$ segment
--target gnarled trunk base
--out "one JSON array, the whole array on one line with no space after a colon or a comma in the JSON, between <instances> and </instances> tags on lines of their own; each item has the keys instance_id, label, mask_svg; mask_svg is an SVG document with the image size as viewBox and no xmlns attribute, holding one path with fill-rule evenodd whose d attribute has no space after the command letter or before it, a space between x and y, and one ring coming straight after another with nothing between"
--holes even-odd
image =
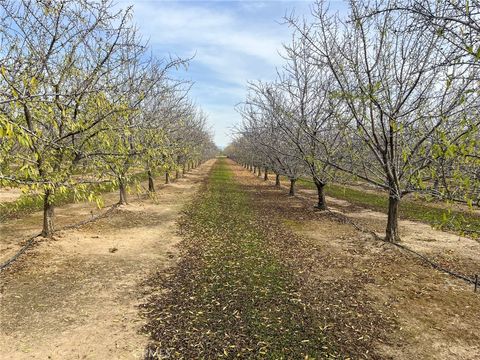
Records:
<instances>
[{"instance_id":1,"label":"gnarled trunk base","mask_svg":"<svg viewBox=\"0 0 480 360\"><path fill-rule=\"evenodd\" d=\"M399 206L400 200L396 196L391 194L389 197L388 220L387 222L386 235L385 240L389 242L396 242L400 241L400 238L398 226L398 222Z\"/></svg>"},{"instance_id":2,"label":"gnarled trunk base","mask_svg":"<svg viewBox=\"0 0 480 360\"><path fill-rule=\"evenodd\" d=\"M295 187L296 179L290 179L290 185L289 196L294 196L295 194Z\"/></svg>"},{"instance_id":3,"label":"gnarled trunk base","mask_svg":"<svg viewBox=\"0 0 480 360\"><path fill-rule=\"evenodd\" d=\"M325 183L323 183L317 180L314 180L315 184L317 188L318 200L318 204L317 202L316 208L320 210L327 210L328 208L326 204L325 195L324 191Z\"/></svg>"},{"instance_id":4,"label":"gnarled trunk base","mask_svg":"<svg viewBox=\"0 0 480 360\"><path fill-rule=\"evenodd\" d=\"M44 196L43 222L43 226L41 235L44 237L52 237L54 230L54 205L51 198L51 190L46 190Z\"/></svg>"}]
</instances>

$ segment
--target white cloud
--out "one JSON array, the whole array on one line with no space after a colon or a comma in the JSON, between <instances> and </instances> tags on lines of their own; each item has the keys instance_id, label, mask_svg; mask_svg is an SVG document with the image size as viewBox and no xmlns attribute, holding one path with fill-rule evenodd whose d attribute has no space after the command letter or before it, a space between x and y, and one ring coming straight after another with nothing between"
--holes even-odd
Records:
<instances>
[{"instance_id":1,"label":"white cloud","mask_svg":"<svg viewBox=\"0 0 480 360\"><path fill-rule=\"evenodd\" d=\"M275 24L275 19L265 19L265 22L270 22L272 26L271 31L265 31L265 25L252 22L245 18L241 14L222 9L215 9L179 2L139 2L134 5L135 18L141 29L150 39L152 45L159 44L163 45L186 46L195 48L208 46L224 52L234 52L260 58L264 61L275 63L276 51L280 46L283 39L278 30L279 25ZM221 56L221 52L215 55Z\"/></svg>"},{"instance_id":2,"label":"white cloud","mask_svg":"<svg viewBox=\"0 0 480 360\"><path fill-rule=\"evenodd\" d=\"M251 1L226 3L214 2L152 1L135 1L134 6L134 19L144 37L148 39L153 48L184 56L190 56L196 53L189 75L196 84L192 93L196 101L210 116L210 122L213 126L216 134L215 138L219 144L224 145L228 142L228 128L241 119L233 107L244 98L247 81L259 78L272 79L275 75L275 67L283 62L278 53L283 41L289 41L289 30L277 23L289 5L284 3L260 2ZM129 4L128 0L122 0L119 6Z\"/></svg>"}]
</instances>

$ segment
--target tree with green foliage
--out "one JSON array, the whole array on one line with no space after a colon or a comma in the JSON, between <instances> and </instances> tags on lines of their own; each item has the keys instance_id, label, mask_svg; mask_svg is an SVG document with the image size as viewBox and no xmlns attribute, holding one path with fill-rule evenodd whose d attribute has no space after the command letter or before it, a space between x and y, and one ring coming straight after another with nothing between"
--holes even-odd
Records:
<instances>
[{"instance_id":1,"label":"tree with green foliage","mask_svg":"<svg viewBox=\"0 0 480 360\"><path fill-rule=\"evenodd\" d=\"M165 161L179 151L167 129L176 126L180 132L187 130L177 118L171 116L175 111L162 94L174 91L178 82L170 78L169 71L185 64L185 60L171 58L160 61L147 56L148 45L142 41L131 21L131 9L117 10L112 1L78 0L67 0L52 2L25 0L0 2L0 136L0 186L12 186L20 188L26 193L42 197L44 211L42 236L51 236L54 231L54 210L56 198L70 192L76 200L87 199L101 205L98 183L112 183L120 188L120 203L126 202L126 189L133 174L146 163L152 164L152 159L168 154ZM198 137L198 146L209 146L212 140L208 137ZM160 116L175 123L166 127L164 121L157 121ZM205 134L205 122L195 129ZM163 114L151 114L161 107Z\"/></svg>"},{"instance_id":2,"label":"tree with green foliage","mask_svg":"<svg viewBox=\"0 0 480 360\"><path fill-rule=\"evenodd\" d=\"M55 195L72 189L80 196L87 196L87 184L93 180L88 177L79 178L76 173L81 165L83 169L92 169L93 163L83 161L91 149L91 141L97 134L103 123L118 112L118 105L105 95L119 86L122 80L111 76L122 60L117 55L122 48L137 45L121 42L129 26L129 10L116 12L110 3L86 0L49 3L26 1L3 1L0 5L1 17L0 42L2 46L0 52L0 87L3 98L0 105L1 169L0 180L2 185L17 185L42 196L44 200L44 221L42 234L49 237L55 228L53 220ZM108 83L103 80L110 75Z\"/></svg>"}]
</instances>

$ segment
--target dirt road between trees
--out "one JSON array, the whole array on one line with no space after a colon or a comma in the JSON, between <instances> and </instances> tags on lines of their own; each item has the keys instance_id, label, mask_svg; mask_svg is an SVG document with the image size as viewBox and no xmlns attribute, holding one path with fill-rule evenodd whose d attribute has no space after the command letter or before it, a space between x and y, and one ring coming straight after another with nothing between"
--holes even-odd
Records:
<instances>
[{"instance_id":1,"label":"dirt road between trees","mask_svg":"<svg viewBox=\"0 0 480 360\"><path fill-rule=\"evenodd\" d=\"M153 273L175 263L177 256L176 245L179 241L176 222L184 205L193 199L200 185L209 172L215 160L210 160L174 183L157 187L156 197L152 199L145 196L130 195L130 204L121 207L109 216L74 230L61 231L51 240L43 240L39 243L10 268L1 273L0 342L0 359L143 359L147 338L139 331L145 322L139 315L138 306L143 300L145 288L142 282ZM0 255L2 262L20 248L19 240L38 231L41 224L41 213L36 213L23 218L3 223L0 228L2 251ZM98 212L93 204L79 203L60 207L57 211L58 226L81 221ZM105 195L106 205L114 203L118 198L117 192Z\"/></svg>"}]
</instances>

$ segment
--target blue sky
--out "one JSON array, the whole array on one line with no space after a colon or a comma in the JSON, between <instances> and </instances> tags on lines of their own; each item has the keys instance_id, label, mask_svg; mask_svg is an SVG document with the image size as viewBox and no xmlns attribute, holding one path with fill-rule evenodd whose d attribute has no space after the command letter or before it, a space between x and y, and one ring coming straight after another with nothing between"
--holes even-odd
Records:
<instances>
[{"instance_id":1,"label":"blue sky","mask_svg":"<svg viewBox=\"0 0 480 360\"><path fill-rule=\"evenodd\" d=\"M155 55L162 57L169 53L183 57L195 56L187 72L179 75L196 82L190 94L194 100L208 115L216 144L223 147L229 143L233 126L241 121L240 117L235 111L234 106L245 98L247 80L261 79L266 80L275 78L275 69L283 63L278 53L284 43L289 41L291 30L285 25L280 24L284 15L294 10L297 15L309 15L311 1L204 1L122 0L120 5L134 4L134 20L143 36L148 40Z\"/></svg>"}]
</instances>

